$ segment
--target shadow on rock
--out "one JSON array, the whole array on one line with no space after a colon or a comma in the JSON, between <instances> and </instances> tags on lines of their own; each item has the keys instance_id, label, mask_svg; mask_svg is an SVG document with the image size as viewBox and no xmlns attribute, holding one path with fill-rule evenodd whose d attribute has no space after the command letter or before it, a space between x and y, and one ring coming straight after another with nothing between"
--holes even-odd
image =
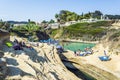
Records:
<instances>
[{"instance_id":1,"label":"shadow on rock","mask_svg":"<svg viewBox=\"0 0 120 80\"><path fill-rule=\"evenodd\" d=\"M17 76L18 75L23 76L25 75L34 76L30 74L25 72L20 69L16 67L10 66L8 66L8 76Z\"/></svg>"},{"instance_id":2,"label":"shadow on rock","mask_svg":"<svg viewBox=\"0 0 120 80\"><path fill-rule=\"evenodd\" d=\"M59 54L62 61L64 65L65 65L67 69L73 73L79 78L83 80L96 80L96 79L89 75L84 73L84 72L81 71L72 64L72 62L67 59L63 54Z\"/></svg>"},{"instance_id":3,"label":"shadow on rock","mask_svg":"<svg viewBox=\"0 0 120 80\"><path fill-rule=\"evenodd\" d=\"M11 58L7 58L6 61L7 59L7 64L10 65L14 65L15 66L19 65L17 61L16 60Z\"/></svg>"}]
</instances>

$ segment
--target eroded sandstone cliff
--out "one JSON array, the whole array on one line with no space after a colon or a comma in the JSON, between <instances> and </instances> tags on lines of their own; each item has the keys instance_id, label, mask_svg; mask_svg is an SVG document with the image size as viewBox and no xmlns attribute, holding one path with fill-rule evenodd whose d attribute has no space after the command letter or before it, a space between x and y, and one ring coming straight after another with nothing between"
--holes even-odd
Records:
<instances>
[{"instance_id":1,"label":"eroded sandstone cliff","mask_svg":"<svg viewBox=\"0 0 120 80\"><path fill-rule=\"evenodd\" d=\"M25 40L24 41L27 46L32 46L32 49L27 47L23 47L23 49L21 50L14 50L12 47L10 48L4 45L3 50L5 55L3 56L6 57L7 68L7 72L6 77L5 79L16 80L47 80L79 80L81 79L77 77L66 68L61 61L57 53L55 46L51 45L46 45L48 44L42 43L29 42ZM14 38L12 36L9 40L13 42ZM22 40L24 40L20 38L16 38L19 40L17 41ZM37 47L36 45L37 43Z\"/></svg>"}]
</instances>

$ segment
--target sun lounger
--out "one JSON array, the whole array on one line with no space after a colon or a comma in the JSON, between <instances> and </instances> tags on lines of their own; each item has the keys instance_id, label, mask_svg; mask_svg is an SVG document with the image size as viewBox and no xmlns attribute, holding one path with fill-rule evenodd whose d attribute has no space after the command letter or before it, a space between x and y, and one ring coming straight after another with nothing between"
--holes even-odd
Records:
<instances>
[{"instance_id":1,"label":"sun lounger","mask_svg":"<svg viewBox=\"0 0 120 80\"><path fill-rule=\"evenodd\" d=\"M92 52L90 51L86 51L87 54L92 54Z\"/></svg>"},{"instance_id":2,"label":"sun lounger","mask_svg":"<svg viewBox=\"0 0 120 80\"><path fill-rule=\"evenodd\" d=\"M84 56L84 53L81 53L78 55L83 56Z\"/></svg>"},{"instance_id":3,"label":"sun lounger","mask_svg":"<svg viewBox=\"0 0 120 80\"><path fill-rule=\"evenodd\" d=\"M79 56L80 55L81 56L85 56L93 53L90 51L83 51L85 52L80 52Z\"/></svg>"},{"instance_id":4,"label":"sun lounger","mask_svg":"<svg viewBox=\"0 0 120 80\"><path fill-rule=\"evenodd\" d=\"M86 56L88 54L85 52L80 52L80 54L78 55L82 56Z\"/></svg>"}]
</instances>

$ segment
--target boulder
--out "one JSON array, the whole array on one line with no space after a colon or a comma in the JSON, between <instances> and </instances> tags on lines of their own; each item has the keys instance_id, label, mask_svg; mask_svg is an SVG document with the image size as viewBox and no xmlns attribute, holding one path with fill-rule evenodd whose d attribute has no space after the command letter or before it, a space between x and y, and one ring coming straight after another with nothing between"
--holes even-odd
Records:
<instances>
[{"instance_id":1,"label":"boulder","mask_svg":"<svg viewBox=\"0 0 120 80\"><path fill-rule=\"evenodd\" d=\"M10 36L9 32L8 32L4 30L1 30L0 28L0 50L3 49L3 44L7 41L9 41L10 37Z\"/></svg>"},{"instance_id":2,"label":"boulder","mask_svg":"<svg viewBox=\"0 0 120 80\"><path fill-rule=\"evenodd\" d=\"M6 76L7 70L6 62L6 58L0 58L0 76L1 78Z\"/></svg>"},{"instance_id":3,"label":"boulder","mask_svg":"<svg viewBox=\"0 0 120 80\"><path fill-rule=\"evenodd\" d=\"M0 50L0 57L1 59L4 55L4 52Z\"/></svg>"},{"instance_id":4,"label":"boulder","mask_svg":"<svg viewBox=\"0 0 120 80\"><path fill-rule=\"evenodd\" d=\"M4 79L9 80L14 80L12 79L16 80L20 79L21 80L82 80L76 76L67 69L63 64L57 53L57 52L56 48L52 48L56 46L47 45L46 43L44 43L42 44L37 46L30 45L34 49L30 50L32 49L25 47L23 47L23 50L16 50L9 48L5 51L5 55L4 56L8 58L6 59L10 61L7 61L8 70L7 74L8 73L6 78ZM31 44L29 43L28 43L29 45ZM42 45L42 47L40 46Z\"/></svg>"}]
</instances>

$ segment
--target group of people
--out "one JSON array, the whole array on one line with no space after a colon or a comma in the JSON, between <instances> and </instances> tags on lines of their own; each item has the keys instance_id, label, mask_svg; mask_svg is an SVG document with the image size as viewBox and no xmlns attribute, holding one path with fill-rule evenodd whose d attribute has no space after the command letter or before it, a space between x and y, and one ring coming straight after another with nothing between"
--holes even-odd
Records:
<instances>
[{"instance_id":1,"label":"group of people","mask_svg":"<svg viewBox=\"0 0 120 80\"><path fill-rule=\"evenodd\" d=\"M23 50L23 47L29 48L29 49L33 50L32 46L26 46L25 42L21 41L20 42L16 39L14 39L14 45L13 46L14 50Z\"/></svg>"},{"instance_id":2,"label":"group of people","mask_svg":"<svg viewBox=\"0 0 120 80\"><path fill-rule=\"evenodd\" d=\"M20 42L16 39L14 40L14 44L13 48L16 50L22 50L24 48L21 48L26 46L24 42L20 41Z\"/></svg>"},{"instance_id":3,"label":"group of people","mask_svg":"<svg viewBox=\"0 0 120 80\"><path fill-rule=\"evenodd\" d=\"M74 52L75 56L79 56L81 52L80 48L79 50L75 51Z\"/></svg>"},{"instance_id":4,"label":"group of people","mask_svg":"<svg viewBox=\"0 0 120 80\"><path fill-rule=\"evenodd\" d=\"M89 54L92 54L93 52L94 51L90 48L85 48L84 51L83 51L79 49L76 51L74 51L75 56L85 56Z\"/></svg>"}]
</instances>

